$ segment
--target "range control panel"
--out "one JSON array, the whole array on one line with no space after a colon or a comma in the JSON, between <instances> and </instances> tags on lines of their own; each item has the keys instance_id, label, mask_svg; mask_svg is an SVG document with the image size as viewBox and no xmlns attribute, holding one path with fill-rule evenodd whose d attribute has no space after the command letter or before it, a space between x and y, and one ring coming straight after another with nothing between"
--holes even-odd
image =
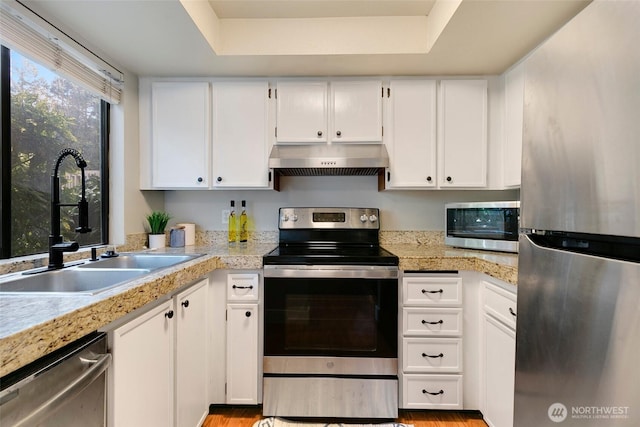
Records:
<instances>
[{"instance_id":1,"label":"range control panel","mask_svg":"<svg viewBox=\"0 0 640 427\"><path fill-rule=\"evenodd\" d=\"M280 208L279 213L279 229L374 229L379 230L379 209L375 208Z\"/></svg>"}]
</instances>

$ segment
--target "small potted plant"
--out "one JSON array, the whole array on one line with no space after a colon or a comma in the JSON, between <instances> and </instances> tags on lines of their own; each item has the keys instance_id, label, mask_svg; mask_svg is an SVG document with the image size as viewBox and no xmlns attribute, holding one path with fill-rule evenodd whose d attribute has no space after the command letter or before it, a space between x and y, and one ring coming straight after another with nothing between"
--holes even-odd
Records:
<instances>
[{"instance_id":1,"label":"small potted plant","mask_svg":"<svg viewBox=\"0 0 640 427\"><path fill-rule=\"evenodd\" d=\"M163 248L166 244L165 229L171 216L167 213L162 211L154 211L146 216L149 228L149 248L153 249L158 248Z\"/></svg>"}]
</instances>

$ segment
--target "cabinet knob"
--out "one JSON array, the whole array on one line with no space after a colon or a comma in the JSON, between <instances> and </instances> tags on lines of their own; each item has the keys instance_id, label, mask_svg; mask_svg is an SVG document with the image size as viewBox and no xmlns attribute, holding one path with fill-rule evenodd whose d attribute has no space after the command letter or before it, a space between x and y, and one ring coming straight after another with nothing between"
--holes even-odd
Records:
<instances>
[{"instance_id":1,"label":"cabinet knob","mask_svg":"<svg viewBox=\"0 0 640 427\"><path fill-rule=\"evenodd\" d=\"M218 176L216 180L217 182L221 182L222 181L222 177Z\"/></svg>"},{"instance_id":2,"label":"cabinet knob","mask_svg":"<svg viewBox=\"0 0 640 427\"><path fill-rule=\"evenodd\" d=\"M341 131L338 130L336 133L336 134L339 138L341 135Z\"/></svg>"},{"instance_id":3,"label":"cabinet knob","mask_svg":"<svg viewBox=\"0 0 640 427\"><path fill-rule=\"evenodd\" d=\"M317 134L318 137L320 137L324 134L323 133L322 131L318 131Z\"/></svg>"},{"instance_id":4,"label":"cabinet knob","mask_svg":"<svg viewBox=\"0 0 640 427\"><path fill-rule=\"evenodd\" d=\"M187 308L189 305L189 300L186 300L182 302L181 305L185 308Z\"/></svg>"},{"instance_id":5,"label":"cabinet knob","mask_svg":"<svg viewBox=\"0 0 640 427\"><path fill-rule=\"evenodd\" d=\"M174 315L174 311L173 310L169 310L169 311L165 313L165 317L169 319L172 319Z\"/></svg>"},{"instance_id":6,"label":"cabinet knob","mask_svg":"<svg viewBox=\"0 0 640 427\"><path fill-rule=\"evenodd\" d=\"M246 317L251 317L251 311L246 311L245 314Z\"/></svg>"},{"instance_id":7,"label":"cabinet knob","mask_svg":"<svg viewBox=\"0 0 640 427\"><path fill-rule=\"evenodd\" d=\"M429 176L426 178L427 182L431 182L432 180L432 178L433 177Z\"/></svg>"},{"instance_id":8,"label":"cabinet knob","mask_svg":"<svg viewBox=\"0 0 640 427\"><path fill-rule=\"evenodd\" d=\"M198 177L197 180L197 182L201 183L202 181L203 183L203 178L202 177Z\"/></svg>"},{"instance_id":9,"label":"cabinet knob","mask_svg":"<svg viewBox=\"0 0 640 427\"><path fill-rule=\"evenodd\" d=\"M452 181L452 177L451 176L447 176L446 179L447 182L451 182Z\"/></svg>"}]
</instances>

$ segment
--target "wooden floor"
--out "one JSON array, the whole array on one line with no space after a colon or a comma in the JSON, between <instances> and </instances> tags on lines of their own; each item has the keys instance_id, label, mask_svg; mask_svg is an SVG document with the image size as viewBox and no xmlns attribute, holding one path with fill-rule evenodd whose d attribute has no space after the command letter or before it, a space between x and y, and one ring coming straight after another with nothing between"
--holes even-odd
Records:
<instances>
[{"instance_id":1,"label":"wooden floor","mask_svg":"<svg viewBox=\"0 0 640 427\"><path fill-rule=\"evenodd\" d=\"M476 412L432 411L418 411L400 410L399 417L396 421L408 424L412 424L416 427L487 427L480 414ZM261 407L252 406L248 407L235 406L233 407L216 407L212 409L211 414L206 418L202 427L250 427L257 421L263 418L261 412Z\"/></svg>"}]
</instances>

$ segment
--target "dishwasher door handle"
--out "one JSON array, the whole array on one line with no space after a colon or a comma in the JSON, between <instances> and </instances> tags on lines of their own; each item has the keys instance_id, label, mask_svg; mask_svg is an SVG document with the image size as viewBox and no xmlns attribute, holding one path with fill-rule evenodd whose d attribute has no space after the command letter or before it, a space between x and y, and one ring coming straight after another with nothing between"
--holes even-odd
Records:
<instances>
[{"instance_id":1,"label":"dishwasher door handle","mask_svg":"<svg viewBox=\"0 0 640 427\"><path fill-rule=\"evenodd\" d=\"M72 380L65 387L32 411L25 417L17 422L13 427L31 426L45 419L52 410L70 400L84 390L94 381L102 375L111 364L112 358L111 354L108 353L99 355L94 359L80 358L83 363L91 364L92 366Z\"/></svg>"}]
</instances>

